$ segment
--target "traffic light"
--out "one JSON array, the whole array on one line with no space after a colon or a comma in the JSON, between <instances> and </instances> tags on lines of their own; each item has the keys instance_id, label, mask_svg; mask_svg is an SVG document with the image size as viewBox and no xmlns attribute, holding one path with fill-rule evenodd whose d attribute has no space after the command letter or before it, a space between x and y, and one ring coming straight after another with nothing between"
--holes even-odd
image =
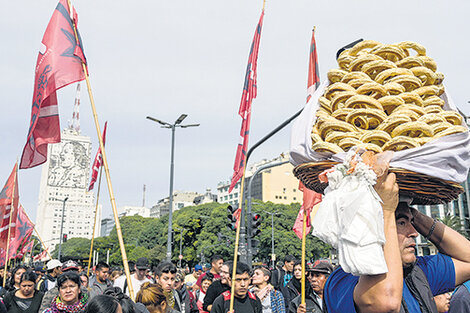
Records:
<instances>
[{"instance_id":1,"label":"traffic light","mask_svg":"<svg viewBox=\"0 0 470 313\"><path fill-rule=\"evenodd\" d=\"M227 225L230 230L236 230L236 227L237 219L235 215L235 213L237 210L237 208L235 208L230 205L227 208L228 213L227 216L228 220Z\"/></svg>"},{"instance_id":2,"label":"traffic light","mask_svg":"<svg viewBox=\"0 0 470 313\"><path fill-rule=\"evenodd\" d=\"M65 243L67 240L67 234L63 234L63 238L62 242Z\"/></svg>"},{"instance_id":3,"label":"traffic light","mask_svg":"<svg viewBox=\"0 0 470 313\"><path fill-rule=\"evenodd\" d=\"M250 238L251 242L252 255L257 255L259 251L259 249L260 241L256 239L251 239Z\"/></svg>"},{"instance_id":4,"label":"traffic light","mask_svg":"<svg viewBox=\"0 0 470 313\"><path fill-rule=\"evenodd\" d=\"M259 228L259 227L261 223L261 215L257 213L252 213L251 230L251 238L252 238L259 234L261 231Z\"/></svg>"}]
</instances>

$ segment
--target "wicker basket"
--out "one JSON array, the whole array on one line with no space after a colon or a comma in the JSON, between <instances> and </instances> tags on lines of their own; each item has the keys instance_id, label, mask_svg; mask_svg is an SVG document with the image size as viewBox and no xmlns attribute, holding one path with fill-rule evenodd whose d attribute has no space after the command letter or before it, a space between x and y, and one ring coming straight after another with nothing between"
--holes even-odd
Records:
<instances>
[{"instance_id":1,"label":"wicker basket","mask_svg":"<svg viewBox=\"0 0 470 313\"><path fill-rule=\"evenodd\" d=\"M399 168L390 168L390 172L395 173L400 190L400 194L410 196L413 200L412 204L424 205L443 204L457 199L458 195L464 191L463 187L455 182L447 181L426 175ZM302 164L293 169L294 174L306 187L319 193L323 193L328 184L319 182L318 175L322 172L339 163L332 161L321 161Z\"/></svg>"}]
</instances>

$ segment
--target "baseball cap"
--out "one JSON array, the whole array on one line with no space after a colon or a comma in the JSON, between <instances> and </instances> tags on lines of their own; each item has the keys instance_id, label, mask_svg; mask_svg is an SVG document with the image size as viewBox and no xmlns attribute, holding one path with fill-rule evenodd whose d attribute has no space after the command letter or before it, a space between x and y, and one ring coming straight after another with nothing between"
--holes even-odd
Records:
<instances>
[{"instance_id":1,"label":"baseball cap","mask_svg":"<svg viewBox=\"0 0 470 313\"><path fill-rule=\"evenodd\" d=\"M53 260L48 261L46 265L47 266L47 270L52 270L58 267L61 267L62 265L62 264L59 260L55 259L51 259Z\"/></svg>"},{"instance_id":2,"label":"baseball cap","mask_svg":"<svg viewBox=\"0 0 470 313\"><path fill-rule=\"evenodd\" d=\"M313 265L312 267L307 270L310 272L315 272L327 274L331 274L333 271L334 270L332 265L327 261L323 261L317 260Z\"/></svg>"},{"instance_id":3,"label":"baseball cap","mask_svg":"<svg viewBox=\"0 0 470 313\"><path fill-rule=\"evenodd\" d=\"M67 260L62 266L62 271L77 270L77 272L79 268L78 263L72 260Z\"/></svg>"},{"instance_id":4,"label":"baseball cap","mask_svg":"<svg viewBox=\"0 0 470 313\"><path fill-rule=\"evenodd\" d=\"M43 266L38 266L33 269L37 272L39 272L44 273L46 270L47 269Z\"/></svg>"},{"instance_id":5,"label":"baseball cap","mask_svg":"<svg viewBox=\"0 0 470 313\"><path fill-rule=\"evenodd\" d=\"M146 257L143 257L139 258L135 264L135 265L137 269L142 270L149 269L149 265L148 260Z\"/></svg>"},{"instance_id":6,"label":"baseball cap","mask_svg":"<svg viewBox=\"0 0 470 313\"><path fill-rule=\"evenodd\" d=\"M195 270L196 271L202 270L200 271L204 270L203 269L201 265L197 264L197 266L196 264L194 268Z\"/></svg>"}]
</instances>

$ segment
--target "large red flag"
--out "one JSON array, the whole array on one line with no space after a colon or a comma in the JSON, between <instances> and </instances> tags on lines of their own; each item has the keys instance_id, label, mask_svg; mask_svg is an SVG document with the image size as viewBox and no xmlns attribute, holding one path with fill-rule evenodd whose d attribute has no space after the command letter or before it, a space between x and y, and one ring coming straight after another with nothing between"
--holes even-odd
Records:
<instances>
[{"instance_id":1,"label":"large red flag","mask_svg":"<svg viewBox=\"0 0 470 313\"><path fill-rule=\"evenodd\" d=\"M230 193L234 187L242 176L245 166L246 156L249 136L252 100L257 96L257 60L264 13L263 9L253 39L250 51L241 101L239 110L239 114L242 118L242 122L240 134L240 143L238 144L234 166L234 170L229 191Z\"/></svg>"},{"instance_id":2,"label":"large red flag","mask_svg":"<svg viewBox=\"0 0 470 313\"><path fill-rule=\"evenodd\" d=\"M85 79L85 74L82 67L82 62L86 65L86 59L84 55L80 37L77 28L78 43L74 34L73 23L77 24L77 15L74 8L71 15L67 0L61 0L58 4L46 29L36 63L33 99L30 126L28 132L27 141L22 154L20 166L21 169L30 168L44 163L47 159L47 144L60 142L60 131L58 105L56 94L56 90L75 82Z\"/></svg>"},{"instance_id":3,"label":"large red flag","mask_svg":"<svg viewBox=\"0 0 470 313\"><path fill-rule=\"evenodd\" d=\"M97 181L99 168L101 167L102 163L102 158L101 147L99 147L93 164L92 169L92 176L88 190L89 191L90 191L94 188L94 183ZM105 122L105 124L102 136L103 142L103 146L105 143L107 125L107 122Z\"/></svg>"},{"instance_id":4,"label":"large red flag","mask_svg":"<svg viewBox=\"0 0 470 313\"><path fill-rule=\"evenodd\" d=\"M31 251L32 251L33 246L34 242L32 239L31 241L23 246L20 250L17 255L17 258L21 258L27 253Z\"/></svg>"},{"instance_id":5,"label":"large red flag","mask_svg":"<svg viewBox=\"0 0 470 313\"><path fill-rule=\"evenodd\" d=\"M308 86L307 93L308 93L307 98L307 103L319 85L320 84L319 71L318 61L316 49L315 34L315 30L312 30L312 35L310 48L309 59L308 83L307 88Z\"/></svg>"},{"instance_id":6,"label":"large red flag","mask_svg":"<svg viewBox=\"0 0 470 313\"><path fill-rule=\"evenodd\" d=\"M303 225L303 219L306 218L306 223L307 227L306 229L306 233L309 233L311 229L311 224L310 215L313 207L321 202L322 198L322 195L314 191L307 188L299 181L299 190L303 192L303 203L301 208L299 212L293 227L293 230L300 239L302 239Z\"/></svg>"},{"instance_id":7,"label":"large red flag","mask_svg":"<svg viewBox=\"0 0 470 313\"><path fill-rule=\"evenodd\" d=\"M18 185L17 172L17 165L16 163L9 177L0 194L0 215L2 219L0 226L0 237L1 247L6 247L6 243L8 234L9 227L11 227L10 236L13 237L15 236L15 228L18 207L19 199Z\"/></svg>"}]
</instances>

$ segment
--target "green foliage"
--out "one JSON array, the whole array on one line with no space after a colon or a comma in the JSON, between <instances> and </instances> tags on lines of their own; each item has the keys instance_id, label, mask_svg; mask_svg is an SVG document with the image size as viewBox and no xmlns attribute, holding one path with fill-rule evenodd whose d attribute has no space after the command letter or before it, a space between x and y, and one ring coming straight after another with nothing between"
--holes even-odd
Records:
<instances>
[{"instance_id":1,"label":"green foliage","mask_svg":"<svg viewBox=\"0 0 470 313\"><path fill-rule=\"evenodd\" d=\"M453 215L447 215L444 218L440 219L439 219L442 223L458 232L468 239L470 239L469 234L466 232L462 226L462 223L459 216Z\"/></svg>"},{"instance_id":2,"label":"green foliage","mask_svg":"<svg viewBox=\"0 0 470 313\"><path fill-rule=\"evenodd\" d=\"M227 226L227 204L209 203L196 206L186 207L174 212L173 219L173 261L177 262L181 243L184 260L192 264L200 261L203 254L207 262L213 254L220 254L226 259L232 259L234 248L235 232L230 230ZM293 225L300 207L298 203L289 205L255 202L252 210L262 216L260 228L261 232L256 238L260 241L259 252L253 260L267 262L271 257L271 216L265 212L276 212L280 214L274 216L274 230L275 252L278 259L289 253L300 258L301 241L292 230ZM120 221L128 260L136 261L140 257L147 257L151 263L155 265L166 257L168 222L168 215L161 218L145 218L138 216L122 217ZM98 251L100 260L106 260L106 254L109 249L109 263L118 265L122 264L122 258L115 227L109 236L96 238L94 242L94 250ZM79 238L72 238L62 245L63 255L77 259L88 259L90 244L90 240ZM329 246L308 234L307 239L307 258L312 259L327 257L329 252ZM55 252L57 256L57 247Z\"/></svg>"}]
</instances>

